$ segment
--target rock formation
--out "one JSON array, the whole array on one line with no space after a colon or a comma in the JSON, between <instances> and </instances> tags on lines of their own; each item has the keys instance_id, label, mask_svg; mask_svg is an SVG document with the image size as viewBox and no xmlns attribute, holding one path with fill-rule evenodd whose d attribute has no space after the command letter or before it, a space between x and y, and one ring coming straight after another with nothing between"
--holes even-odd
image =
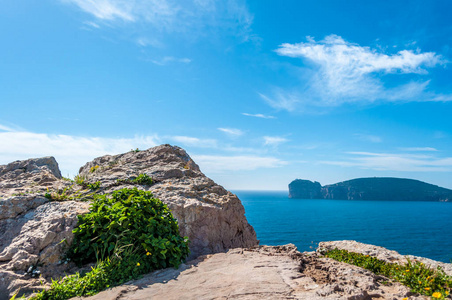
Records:
<instances>
[{"instance_id":1,"label":"rock formation","mask_svg":"<svg viewBox=\"0 0 452 300\"><path fill-rule=\"evenodd\" d=\"M204 254L221 252L231 248L256 246L258 242L254 229L248 223L244 215L244 208L237 196L229 192L204 175L196 164L182 148L168 145L163 145L138 152L133 151L123 154L113 156L109 155L97 158L83 166L80 170L80 175L86 177L89 182L100 182L104 192L108 193L116 189L127 187L127 183L117 186L118 179L134 179L140 174L147 174L156 182L151 186L143 186L142 189L152 191L154 195L168 205L179 224L180 234L189 237L190 241L191 258Z\"/></svg>"},{"instance_id":2,"label":"rock formation","mask_svg":"<svg viewBox=\"0 0 452 300\"><path fill-rule=\"evenodd\" d=\"M244 215L244 209L239 199L204 175L196 164L182 148L163 145L143 151L132 151L121 155L100 157L88 163L80 169L79 184L63 179L55 159L51 157L18 161L0 167L0 299L8 299L16 289L21 288L21 293L43 288L37 278L40 273L45 284L51 277L55 278L74 271L74 264L61 262L61 257L73 237L72 232L77 222L77 215L88 212L89 202L69 201L73 195L85 195L89 193L86 188L88 183L100 182L100 188L95 193L108 193L120 188L135 187L153 192L155 196L167 204L178 221L181 235L188 236L190 240L191 259L203 254L222 252L230 248L254 246L258 244L254 230L248 223ZM141 174L146 174L154 179L154 185L136 185L130 181ZM59 196L51 201L46 193Z\"/></svg>"},{"instance_id":3,"label":"rock formation","mask_svg":"<svg viewBox=\"0 0 452 300\"><path fill-rule=\"evenodd\" d=\"M22 292L29 292L42 288L40 282L36 277L42 275L46 278L62 276L74 266L62 263L60 257L64 250L66 245L63 240L69 243L72 241L72 230L77 222L77 215L88 212L88 203L70 201L64 202L50 202L44 195L48 188L55 190L66 187L68 183L62 179L57 163L53 157L42 158L17 161L0 167L0 197L5 197L0 199L0 299L8 299L12 292L20 288Z\"/></svg>"},{"instance_id":4,"label":"rock formation","mask_svg":"<svg viewBox=\"0 0 452 300\"><path fill-rule=\"evenodd\" d=\"M289 184L289 197L303 199L329 199L352 200L384 200L407 201L452 201L452 190L440 187L417 180L397 178L375 178L360 178L329 185L322 186L317 182L313 182L306 180L296 179Z\"/></svg>"}]
</instances>

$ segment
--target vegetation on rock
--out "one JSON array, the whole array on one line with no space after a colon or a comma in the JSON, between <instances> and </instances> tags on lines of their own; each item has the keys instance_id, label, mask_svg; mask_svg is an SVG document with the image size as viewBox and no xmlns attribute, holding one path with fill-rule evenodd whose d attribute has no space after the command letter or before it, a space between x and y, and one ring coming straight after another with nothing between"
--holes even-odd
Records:
<instances>
[{"instance_id":1,"label":"vegetation on rock","mask_svg":"<svg viewBox=\"0 0 452 300\"><path fill-rule=\"evenodd\" d=\"M76 296L92 295L106 288L121 284L153 270L169 267L177 267L189 255L188 239L180 236L177 221L172 215L167 206L158 199L154 198L152 193L135 189L122 189L114 192L110 195L95 195L88 214L78 216L78 224L74 231L74 240L67 254L68 258L81 265L87 263L97 262L90 272L83 274L76 274L53 282L51 288L36 295L33 299L66 299Z\"/></svg>"},{"instance_id":2,"label":"vegetation on rock","mask_svg":"<svg viewBox=\"0 0 452 300\"><path fill-rule=\"evenodd\" d=\"M452 277L446 275L439 266L436 270L426 267L422 262L411 261L407 259L407 263L403 265L388 263L371 256L339 249L336 248L325 253L325 256L343 262L355 265L371 271L376 274L382 275L397 281L410 288L413 292L425 295L430 296L434 299L444 299L452 292Z\"/></svg>"}]
</instances>

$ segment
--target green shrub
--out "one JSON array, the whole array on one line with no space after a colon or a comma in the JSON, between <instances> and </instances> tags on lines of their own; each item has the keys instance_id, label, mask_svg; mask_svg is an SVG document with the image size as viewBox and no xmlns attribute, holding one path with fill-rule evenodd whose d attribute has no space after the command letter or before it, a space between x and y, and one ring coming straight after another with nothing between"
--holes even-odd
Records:
<instances>
[{"instance_id":1,"label":"green shrub","mask_svg":"<svg viewBox=\"0 0 452 300\"><path fill-rule=\"evenodd\" d=\"M133 245L137 250L137 254L147 259L141 263L145 269L150 270L171 266L178 267L179 263L189 254L187 238L180 238L177 221L173 217L167 206L158 199L154 198L151 192L142 191L135 188L133 189L123 189L113 192L110 197L105 195L95 195L88 214L79 216L78 226L74 230L74 241L68 255L72 259L78 263L88 263L111 256L115 248Z\"/></svg>"},{"instance_id":2,"label":"green shrub","mask_svg":"<svg viewBox=\"0 0 452 300\"><path fill-rule=\"evenodd\" d=\"M177 222L165 204L153 197L152 193L135 189L123 189L113 192L111 196L103 195L95 195L88 214L79 216L78 224L74 231L74 240L67 254L74 262L81 264L98 261L89 273L82 275L78 273L53 282L50 289L39 293L31 299L39 300L56 299L63 300L78 296L84 296L93 295L109 287L115 286L136 278L153 270L171 266L176 268L189 255L188 239L180 237Z\"/></svg>"},{"instance_id":3,"label":"green shrub","mask_svg":"<svg viewBox=\"0 0 452 300\"><path fill-rule=\"evenodd\" d=\"M346 250L335 249L328 252L324 255L333 259L355 265L369 270L376 274L383 275L399 282L410 288L412 292L421 294L431 296L435 299L443 299L451 293L452 287L452 277L446 275L441 268L435 270L427 267L422 262L412 262L407 259L407 263L403 265L388 263L371 256L359 253L349 252Z\"/></svg>"}]
</instances>

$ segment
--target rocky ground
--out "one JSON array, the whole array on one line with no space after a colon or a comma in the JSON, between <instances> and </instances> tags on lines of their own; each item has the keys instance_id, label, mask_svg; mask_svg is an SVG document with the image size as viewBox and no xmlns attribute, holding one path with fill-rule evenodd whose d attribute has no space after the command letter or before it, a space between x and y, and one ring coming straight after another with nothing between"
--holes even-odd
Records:
<instances>
[{"instance_id":1,"label":"rocky ground","mask_svg":"<svg viewBox=\"0 0 452 300\"><path fill-rule=\"evenodd\" d=\"M139 280L100 293L95 296L84 298L75 298L71 300L109 300L182 299L304 299L308 300L323 299L338 299L359 300L382 299L428 299L427 297L412 295L408 288L393 282L384 277L376 275L364 269L322 257L316 253L299 253L294 245L289 244L284 246L264 246L248 249L233 249L225 253L219 253L200 257L184 264L178 269L167 269L154 272Z\"/></svg>"}]
</instances>

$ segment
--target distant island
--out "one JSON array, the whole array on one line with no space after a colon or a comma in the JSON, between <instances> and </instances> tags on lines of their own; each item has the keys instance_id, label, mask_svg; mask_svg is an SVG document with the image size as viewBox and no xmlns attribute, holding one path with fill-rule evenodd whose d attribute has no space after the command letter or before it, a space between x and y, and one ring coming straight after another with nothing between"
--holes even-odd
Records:
<instances>
[{"instance_id":1,"label":"distant island","mask_svg":"<svg viewBox=\"0 0 452 300\"><path fill-rule=\"evenodd\" d=\"M289 198L306 199L327 199L350 200L387 200L410 201L433 201L452 202L452 190L417 180L400 178L380 177L374 177L372 178L359 178L323 186L318 182L313 182L308 180L296 179L289 184Z\"/></svg>"}]
</instances>

